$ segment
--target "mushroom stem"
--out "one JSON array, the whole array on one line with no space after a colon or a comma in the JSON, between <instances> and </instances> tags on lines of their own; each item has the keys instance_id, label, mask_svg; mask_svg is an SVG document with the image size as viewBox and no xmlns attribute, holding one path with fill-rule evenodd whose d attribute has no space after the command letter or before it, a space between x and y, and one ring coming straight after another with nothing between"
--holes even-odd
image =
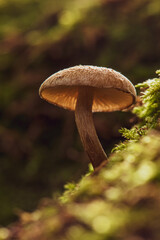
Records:
<instances>
[{"instance_id":1,"label":"mushroom stem","mask_svg":"<svg viewBox=\"0 0 160 240\"><path fill-rule=\"evenodd\" d=\"M85 150L95 170L99 169L102 166L107 162L107 157L98 139L93 120L92 110L93 96L93 90L92 88L88 89L85 87L80 87L79 90L78 95L75 112L75 118L77 126L80 136L82 142Z\"/></svg>"}]
</instances>

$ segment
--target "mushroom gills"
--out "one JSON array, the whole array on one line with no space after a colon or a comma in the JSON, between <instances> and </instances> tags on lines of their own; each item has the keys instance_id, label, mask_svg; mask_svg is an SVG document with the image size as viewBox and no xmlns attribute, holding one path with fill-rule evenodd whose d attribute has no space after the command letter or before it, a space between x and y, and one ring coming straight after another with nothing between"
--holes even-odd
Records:
<instances>
[{"instance_id":1,"label":"mushroom gills","mask_svg":"<svg viewBox=\"0 0 160 240\"><path fill-rule=\"evenodd\" d=\"M134 97L130 94L121 90L113 88L98 88L86 86L82 87L83 86L76 87L78 86L71 86L73 87L65 86L56 86L58 87L48 88L44 89L41 96L49 102L58 106L60 106L66 109L73 110L75 109L78 93L79 89L86 88L91 90L92 89L94 96L92 107L92 112L109 112L116 111L127 108L129 106L133 103Z\"/></svg>"}]
</instances>

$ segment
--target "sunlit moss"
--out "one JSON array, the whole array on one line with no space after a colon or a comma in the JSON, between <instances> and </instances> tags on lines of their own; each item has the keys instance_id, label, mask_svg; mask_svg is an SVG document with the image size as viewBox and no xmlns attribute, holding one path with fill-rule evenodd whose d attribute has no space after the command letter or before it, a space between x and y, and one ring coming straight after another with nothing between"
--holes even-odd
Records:
<instances>
[{"instance_id":1,"label":"sunlit moss","mask_svg":"<svg viewBox=\"0 0 160 240\"><path fill-rule=\"evenodd\" d=\"M143 162L140 165L140 166L136 172L135 171L134 178L134 182L136 182L138 184L143 184L148 181L154 177L157 171L156 166L153 162L145 162L147 161Z\"/></svg>"},{"instance_id":2,"label":"sunlit moss","mask_svg":"<svg viewBox=\"0 0 160 240\"><path fill-rule=\"evenodd\" d=\"M75 205L73 209L71 208L70 210L74 211L74 212L79 219L81 219L87 223L88 223L92 220L98 215L101 213L102 213L107 209L105 208L110 209L110 205L101 200L95 200L88 204L76 205Z\"/></svg>"},{"instance_id":3,"label":"sunlit moss","mask_svg":"<svg viewBox=\"0 0 160 240\"><path fill-rule=\"evenodd\" d=\"M112 233L110 232L113 232L122 225L123 225L126 220L127 214L126 216L126 211L123 209L122 211L117 209L112 209L112 211L111 212L106 210L105 208L103 213L96 214L98 215L92 219L91 224L93 228L93 230L99 234L103 234L108 235Z\"/></svg>"},{"instance_id":4,"label":"sunlit moss","mask_svg":"<svg viewBox=\"0 0 160 240\"><path fill-rule=\"evenodd\" d=\"M117 163L116 167L115 165L114 168L107 170L109 169L107 169L103 171L102 172L101 174L104 179L108 181L112 181L116 180L121 177L121 169L122 171L121 166L121 164Z\"/></svg>"},{"instance_id":5,"label":"sunlit moss","mask_svg":"<svg viewBox=\"0 0 160 240\"><path fill-rule=\"evenodd\" d=\"M123 192L122 189L121 189L117 187L110 187L110 188L106 190L104 194L105 194L106 198L112 201L119 201L119 199L123 196Z\"/></svg>"},{"instance_id":6,"label":"sunlit moss","mask_svg":"<svg viewBox=\"0 0 160 240\"><path fill-rule=\"evenodd\" d=\"M136 160L136 158L134 154L130 154L128 153L126 157L126 161L130 163L134 163Z\"/></svg>"},{"instance_id":7,"label":"sunlit moss","mask_svg":"<svg viewBox=\"0 0 160 240\"><path fill-rule=\"evenodd\" d=\"M127 217L125 209L121 210L114 208L113 208L112 204L107 203L102 200L96 200L84 205L74 205L72 208L72 213L79 219L87 224L91 225L91 226L96 233L101 234L109 234L120 226L125 222Z\"/></svg>"},{"instance_id":8,"label":"sunlit moss","mask_svg":"<svg viewBox=\"0 0 160 240\"><path fill-rule=\"evenodd\" d=\"M106 216L102 215L98 215L98 216L94 218L92 222L92 226L95 231L100 234L104 234L110 231L111 227L112 227L111 220Z\"/></svg>"},{"instance_id":9,"label":"sunlit moss","mask_svg":"<svg viewBox=\"0 0 160 240\"><path fill-rule=\"evenodd\" d=\"M103 180L102 182L100 178L99 180L95 178L96 179L93 179L90 177L87 176L83 178L82 179L79 183L77 187L78 191L76 191L74 197L77 199L83 199L83 202L86 198L86 201L90 198L94 197L92 196L97 196L101 194L101 191L103 187ZM97 180L98 182L100 184L97 184ZM94 183L94 188L92 187L93 185Z\"/></svg>"}]
</instances>

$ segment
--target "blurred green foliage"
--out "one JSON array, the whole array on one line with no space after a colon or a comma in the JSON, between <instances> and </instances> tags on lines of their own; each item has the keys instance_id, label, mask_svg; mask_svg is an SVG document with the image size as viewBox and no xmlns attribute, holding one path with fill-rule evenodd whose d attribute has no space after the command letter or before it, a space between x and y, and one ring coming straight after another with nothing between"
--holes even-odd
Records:
<instances>
[{"instance_id":1,"label":"blurred green foliage","mask_svg":"<svg viewBox=\"0 0 160 240\"><path fill-rule=\"evenodd\" d=\"M160 8L158 0L136 0L130 1L122 0L30 0L0 0L0 123L0 223L5 224L13 220L15 212L21 209L29 210L35 207L40 198L47 196L51 196L53 191L59 192L66 181L78 179L87 169L87 158L83 152L77 131L75 127L73 114L52 106L42 101L38 95L39 86L49 75L61 69L79 64L87 64L110 67L122 72L134 83L141 82L148 78L152 78L154 71L159 68L160 38ZM121 137L117 130L121 127L129 127L133 124L123 118L131 116L126 113L116 113L114 114L103 114L95 115L95 124L102 144L106 147L108 152Z\"/></svg>"}]
</instances>

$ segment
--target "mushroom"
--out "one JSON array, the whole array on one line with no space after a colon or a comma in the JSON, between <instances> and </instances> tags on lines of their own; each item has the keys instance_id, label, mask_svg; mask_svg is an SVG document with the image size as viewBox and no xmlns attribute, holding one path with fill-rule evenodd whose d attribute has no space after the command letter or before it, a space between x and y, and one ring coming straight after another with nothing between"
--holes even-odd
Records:
<instances>
[{"instance_id":1,"label":"mushroom","mask_svg":"<svg viewBox=\"0 0 160 240\"><path fill-rule=\"evenodd\" d=\"M92 112L111 112L125 109L135 103L136 97L136 92L134 87L132 83L124 76L120 73L110 68L91 66L86 66L80 65L65 69L60 71L52 75L44 81L40 87L39 91L40 97L47 101L51 103L69 110L75 111L75 118L78 130L85 150L93 166L94 170L96 170L102 167L108 162L107 157L98 139L94 125L93 119Z\"/></svg>"}]
</instances>

